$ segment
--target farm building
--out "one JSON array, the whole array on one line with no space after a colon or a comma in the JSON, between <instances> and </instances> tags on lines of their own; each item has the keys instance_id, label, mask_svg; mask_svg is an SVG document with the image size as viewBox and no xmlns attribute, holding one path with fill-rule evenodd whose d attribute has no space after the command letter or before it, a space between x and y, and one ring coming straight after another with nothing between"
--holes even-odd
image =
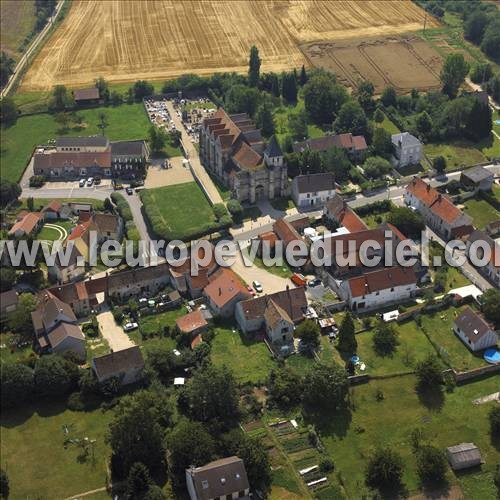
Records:
<instances>
[{"instance_id":1,"label":"farm building","mask_svg":"<svg viewBox=\"0 0 500 500\"><path fill-rule=\"evenodd\" d=\"M16 223L12 226L8 232L8 235L12 237L19 238L35 233L39 230L43 222L44 218L42 212L31 212L23 211L18 214Z\"/></svg>"},{"instance_id":2,"label":"farm building","mask_svg":"<svg viewBox=\"0 0 500 500\"><path fill-rule=\"evenodd\" d=\"M87 105L98 104L102 102L100 97L100 93L98 88L94 87L89 87L91 88L87 88L77 89L73 90L73 95L75 104L80 105Z\"/></svg>"},{"instance_id":3,"label":"farm building","mask_svg":"<svg viewBox=\"0 0 500 500\"><path fill-rule=\"evenodd\" d=\"M301 153L307 150L317 151L321 153L325 153L333 147L344 149L352 160L358 160L361 158L362 154L366 152L368 147L364 136L355 136L350 133L343 133L345 134L331 135L316 138L312 138L302 142L296 142L293 146L293 153Z\"/></svg>"},{"instance_id":4,"label":"farm building","mask_svg":"<svg viewBox=\"0 0 500 500\"><path fill-rule=\"evenodd\" d=\"M447 456L450 464L453 470L460 470L480 465L482 463L482 459L480 451L478 447L472 443L461 443L461 444L453 446L447 448Z\"/></svg>"}]
</instances>

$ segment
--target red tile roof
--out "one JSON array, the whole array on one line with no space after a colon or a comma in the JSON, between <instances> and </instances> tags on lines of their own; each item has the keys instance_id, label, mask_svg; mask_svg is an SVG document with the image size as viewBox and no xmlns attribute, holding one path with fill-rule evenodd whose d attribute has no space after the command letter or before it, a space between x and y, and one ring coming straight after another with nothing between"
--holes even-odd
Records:
<instances>
[{"instance_id":1,"label":"red tile roof","mask_svg":"<svg viewBox=\"0 0 500 500\"><path fill-rule=\"evenodd\" d=\"M41 212L51 211L55 212L59 212L62 208L62 203L57 200L53 200L41 210L43 211Z\"/></svg>"},{"instance_id":2,"label":"red tile roof","mask_svg":"<svg viewBox=\"0 0 500 500\"><path fill-rule=\"evenodd\" d=\"M404 267L396 266L394 267L381 269L367 273L361 276L350 278L348 281L352 297L358 297L398 286L408 285L417 283L417 278L413 267Z\"/></svg>"},{"instance_id":3,"label":"red tile roof","mask_svg":"<svg viewBox=\"0 0 500 500\"><path fill-rule=\"evenodd\" d=\"M258 168L262 163L262 156L249 146L249 145L242 141L239 147L232 157L237 163L241 168L252 170Z\"/></svg>"},{"instance_id":4,"label":"red tile roof","mask_svg":"<svg viewBox=\"0 0 500 500\"><path fill-rule=\"evenodd\" d=\"M19 230L23 231L26 234L30 234L35 228L43 217L43 214L39 212L28 212L22 219L16 222L8 232L9 235L14 234Z\"/></svg>"},{"instance_id":5,"label":"red tile roof","mask_svg":"<svg viewBox=\"0 0 500 500\"><path fill-rule=\"evenodd\" d=\"M407 185L406 190L418 199L440 218L449 223L453 222L463 214L452 202L447 196L441 194L435 189L418 177L416 177Z\"/></svg>"},{"instance_id":6,"label":"red tile roof","mask_svg":"<svg viewBox=\"0 0 500 500\"><path fill-rule=\"evenodd\" d=\"M223 307L240 294L243 296L241 300L244 300L251 297L251 295L238 276L238 275L228 268L220 268L209 277L210 284L203 290L205 294L219 308Z\"/></svg>"},{"instance_id":7,"label":"red tile roof","mask_svg":"<svg viewBox=\"0 0 500 500\"><path fill-rule=\"evenodd\" d=\"M179 318L176 321L177 328L183 333L190 333L199 329L205 328L208 324L201 310L198 309Z\"/></svg>"},{"instance_id":8,"label":"red tile roof","mask_svg":"<svg viewBox=\"0 0 500 500\"><path fill-rule=\"evenodd\" d=\"M299 234L295 228L288 221L283 218L276 220L272 228L279 238L279 239L283 241L285 245L287 245L292 242L297 241L302 239Z\"/></svg>"}]
</instances>

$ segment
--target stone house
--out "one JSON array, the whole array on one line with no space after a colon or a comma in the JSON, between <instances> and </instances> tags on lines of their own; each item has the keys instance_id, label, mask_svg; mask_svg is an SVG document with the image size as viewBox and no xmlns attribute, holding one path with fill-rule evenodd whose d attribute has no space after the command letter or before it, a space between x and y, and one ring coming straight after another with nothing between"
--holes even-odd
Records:
<instances>
[{"instance_id":1,"label":"stone house","mask_svg":"<svg viewBox=\"0 0 500 500\"><path fill-rule=\"evenodd\" d=\"M423 144L414 136L407 132L392 135L392 142L395 161L394 161L396 168L404 167L410 165L415 165L421 162L423 151Z\"/></svg>"},{"instance_id":2,"label":"stone house","mask_svg":"<svg viewBox=\"0 0 500 500\"><path fill-rule=\"evenodd\" d=\"M118 378L122 385L126 385L138 382L142 379L145 363L140 348L136 346L109 353L105 355L93 358L91 364L98 380L101 383L112 378Z\"/></svg>"},{"instance_id":3,"label":"stone house","mask_svg":"<svg viewBox=\"0 0 500 500\"><path fill-rule=\"evenodd\" d=\"M494 179L494 174L487 169L481 166L476 166L461 172L460 180L461 184L466 188L472 189L477 192L478 191L491 191L493 185Z\"/></svg>"}]
</instances>

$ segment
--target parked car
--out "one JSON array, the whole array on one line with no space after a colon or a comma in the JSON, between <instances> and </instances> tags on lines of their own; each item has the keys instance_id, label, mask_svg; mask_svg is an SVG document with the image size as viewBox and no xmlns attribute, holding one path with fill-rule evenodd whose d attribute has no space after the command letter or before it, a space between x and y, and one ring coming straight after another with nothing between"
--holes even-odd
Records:
<instances>
[{"instance_id":1,"label":"parked car","mask_svg":"<svg viewBox=\"0 0 500 500\"><path fill-rule=\"evenodd\" d=\"M87 186L89 186L89 187L93 185L94 181L93 177L89 177L87 180Z\"/></svg>"},{"instance_id":2,"label":"parked car","mask_svg":"<svg viewBox=\"0 0 500 500\"><path fill-rule=\"evenodd\" d=\"M79 182L79 187L84 187L86 183L86 179L81 179Z\"/></svg>"},{"instance_id":3,"label":"parked car","mask_svg":"<svg viewBox=\"0 0 500 500\"><path fill-rule=\"evenodd\" d=\"M132 195L133 193L133 189L131 187L127 187L126 190L127 195Z\"/></svg>"},{"instance_id":4,"label":"parked car","mask_svg":"<svg viewBox=\"0 0 500 500\"><path fill-rule=\"evenodd\" d=\"M261 293L263 292L263 288L259 281L254 280L252 284L253 288L257 293Z\"/></svg>"},{"instance_id":5,"label":"parked car","mask_svg":"<svg viewBox=\"0 0 500 500\"><path fill-rule=\"evenodd\" d=\"M256 294L256 293L253 288L249 285L248 284L247 289L252 296L255 296Z\"/></svg>"},{"instance_id":6,"label":"parked car","mask_svg":"<svg viewBox=\"0 0 500 500\"><path fill-rule=\"evenodd\" d=\"M138 324L135 322L128 322L130 323L126 323L123 327L123 330L126 332L133 330L137 328L138 328Z\"/></svg>"},{"instance_id":7,"label":"parked car","mask_svg":"<svg viewBox=\"0 0 500 500\"><path fill-rule=\"evenodd\" d=\"M303 286L307 283L305 278L302 274L296 273L292 275L291 280L298 286Z\"/></svg>"},{"instance_id":8,"label":"parked car","mask_svg":"<svg viewBox=\"0 0 500 500\"><path fill-rule=\"evenodd\" d=\"M322 283L321 279L317 278L313 279L312 279L308 282L308 286L311 287L315 287L321 285Z\"/></svg>"},{"instance_id":9,"label":"parked car","mask_svg":"<svg viewBox=\"0 0 500 500\"><path fill-rule=\"evenodd\" d=\"M94 181L95 185L99 185L101 183L101 179L100 177L96 177Z\"/></svg>"}]
</instances>

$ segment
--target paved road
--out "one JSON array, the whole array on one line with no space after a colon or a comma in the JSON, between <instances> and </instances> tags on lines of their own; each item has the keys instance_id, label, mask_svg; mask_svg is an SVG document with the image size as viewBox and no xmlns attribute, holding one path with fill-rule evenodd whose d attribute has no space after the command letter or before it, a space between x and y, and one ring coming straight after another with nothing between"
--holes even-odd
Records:
<instances>
[{"instance_id":1,"label":"paved road","mask_svg":"<svg viewBox=\"0 0 500 500\"><path fill-rule=\"evenodd\" d=\"M62 0L57 3L54 14L48 21L44 28L42 30L35 38L29 47L18 62L15 67L14 72L10 77L8 82L1 92L1 98L8 94L18 74L23 68L27 61L30 56L34 51L52 26L58 15L65 0Z\"/></svg>"},{"instance_id":2,"label":"paved road","mask_svg":"<svg viewBox=\"0 0 500 500\"><path fill-rule=\"evenodd\" d=\"M193 144L189 135L185 129L181 119L177 114L174 108L172 101L167 101L167 108L172 120L173 120L177 130L181 131L184 148L194 172L196 176L203 186L212 203L212 204L223 203L223 201L215 185L203 166L201 164L198 152Z\"/></svg>"}]
</instances>

